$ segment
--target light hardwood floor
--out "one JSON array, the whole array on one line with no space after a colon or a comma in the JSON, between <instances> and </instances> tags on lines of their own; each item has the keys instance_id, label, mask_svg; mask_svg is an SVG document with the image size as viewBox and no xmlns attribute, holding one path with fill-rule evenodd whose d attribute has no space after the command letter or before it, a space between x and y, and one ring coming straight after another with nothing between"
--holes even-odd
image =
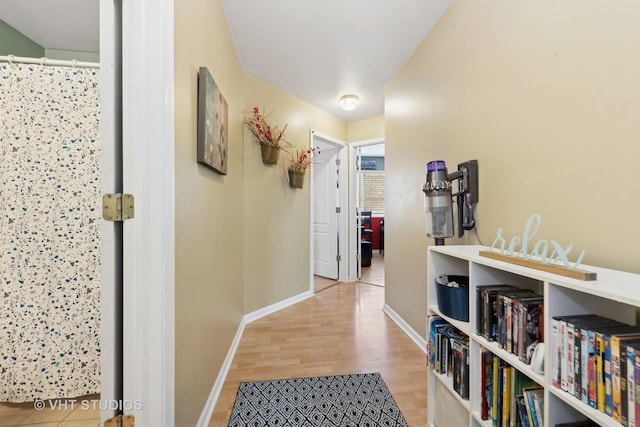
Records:
<instances>
[{"instance_id":1,"label":"light hardwood floor","mask_svg":"<svg viewBox=\"0 0 640 427\"><path fill-rule=\"evenodd\" d=\"M374 252L372 255L371 266L361 268L361 276L360 281L363 282L380 286L384 286L385 284L384 254L376 253Z\"/></svg>"},{"instance_id":2,"label":"light hardwood floor","mask_svg":"<svg viewBox=\"0 0 640 427\"><path fill-rule=\"evenodd\" d=\"M384 286L385 282L384 261L384 254L378 253L374 253L372 256L371 266L367 267L362 267L361 272L361 282L367 283L380 286ZM335 285L340 282L330 279L319 276L314 276L314 292L316 293Z\"/></svg>"},{"instance_id":3,"label":"light hardwood floor","mask_svg":"<svg viewBox=\"0 0 640 427\"><path fill-rule=\"evenodd\" d=\"M331 279L326 278L321 276L314 275L314 293L316 293L322 291L339 283L339 281Z\"/></svg>"},{"instance_id":4,"label":"light hardwood floor","mask_svg":"<svg viewBox=\"0 0 640 427\"><path fill-rule=\"evenodd\" d=\"M15 404L9 403L0 403L0 427L100 427L100 407L99 394L51 401L46 400L44 408L36 410L33 402Z\"/></svg>"},{"instance_id":5,"label":"light hardwood floor","mask_svg":"<svg viewBox=\"0 0 640 427\"><path fill-rule=\"evenodd\" d=\"M319 292L309 299L253 322L247 325L221 392L209 426L214 427L227 426L239 383L250 381L374 372L380 372L410 427L426 427L427 379L426 356L382 310L384 302L384 288L362 283L347 283L343 282Z\"/></svg>"}]
</instances>

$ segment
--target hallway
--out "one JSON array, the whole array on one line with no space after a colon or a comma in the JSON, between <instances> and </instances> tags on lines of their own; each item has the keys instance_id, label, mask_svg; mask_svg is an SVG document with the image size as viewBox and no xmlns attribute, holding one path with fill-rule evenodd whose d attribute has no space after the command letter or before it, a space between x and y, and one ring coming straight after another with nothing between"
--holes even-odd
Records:
<instances>
[{"instance_id":1,"label":"hallway","mask_svg":"<svg viewBox=\"0 0 640 427\"><path fill-rule=\"evenodd\" d=\"M413 427L426 426L426 356L382 310L384 302L384 288L356 282L352 283L340 283L316 294L311 298L247 325L223 387L210 423L210 427L227 425L239 383L245 381L376 372L380 372L409 425Z\"/></svg>"},{"instance_id":2,"label":"hallway","mask_svg":"<svg viewBox=\"0 0 640 427\"><path fill-rule=\"evenodd\" d=\"M385 286L385 280L384 254L373 252L371 259L371 266L361 268L361 276L360 281L362 282L379 286Z\"/></svg>"}]
</instances>

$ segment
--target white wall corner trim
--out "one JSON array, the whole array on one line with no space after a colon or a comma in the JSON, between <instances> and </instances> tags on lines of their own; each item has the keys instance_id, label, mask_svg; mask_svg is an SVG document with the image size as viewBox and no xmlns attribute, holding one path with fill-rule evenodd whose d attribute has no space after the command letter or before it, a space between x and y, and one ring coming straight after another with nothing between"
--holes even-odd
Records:
<instances>
[{"instance_id":1,"label":"white wall corner trim","mask_svg":"<svg viewBox=\"0 0 640 427\"><path fill-rule=\"evenodd\" d=\"M397 313L389 306L385 303L383 307L383 312L387 314L417 346L426 354L426 339L422 337Z\"/></svg>"},{"instance_id":2,"label":"white wall corner trim","mask_svg":"<svg viewBox=\"0 0 640 427\"><path fill-rule=\"evenodd\" d=\"M254 321L312 297L313 291L307 291L298 295L286 299L250 313L243 316L242 320L223 363L217 378L213 386L201 415L195 427L208 427L227 375L243 334L246 325Z\"/></svg>"}]
</instances>

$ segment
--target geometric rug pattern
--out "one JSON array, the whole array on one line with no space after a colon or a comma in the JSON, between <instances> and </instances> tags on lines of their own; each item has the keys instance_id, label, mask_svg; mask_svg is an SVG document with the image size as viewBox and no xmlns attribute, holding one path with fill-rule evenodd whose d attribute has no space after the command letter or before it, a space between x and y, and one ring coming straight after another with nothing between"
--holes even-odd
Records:
<instances>
[{"instance_id":1,"label":"geometric rug pattern","mask_svg":"<svg viewBox=\"0 0 640 427\"><path fill-rule=\"evenodd\" d=\"M259 427L263 426L274 427L334 427L377 427L381 426L400 427L408 427L406 422L379 373L360 374L288 379L240 383L228 427Z\"/></svg>"}]
</instances>

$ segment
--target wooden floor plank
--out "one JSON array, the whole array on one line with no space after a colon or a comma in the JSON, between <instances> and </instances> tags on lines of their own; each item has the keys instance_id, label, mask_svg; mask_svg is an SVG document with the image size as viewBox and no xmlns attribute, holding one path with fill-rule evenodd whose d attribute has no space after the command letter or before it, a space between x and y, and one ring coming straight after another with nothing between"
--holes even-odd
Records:
<instances>
[{"instance_id":1,"label":"wooden floor plank","mask_svg":"<svg viewBox=\"0 0 640 427\"><path fill-rule=\"evenodd\" d=\"M384 288L362 283L340 283L314 295L314 297L258 320L247 325L220 395L210 423L210 427L219 427L227 425L238 387L240 382L303 377L375 372L380 372L410 427L426 427L427 377L426 356L382 310L384 302Z\"/></svg>"},{"instance_id":2,"label":"wooden floor plank","mask_svg":"<svg viewBox=\"0 0 640 427\"><path fill-rule=\"evenodd\" d=\"M385 282L385 278L384 259L384 254L377 253L373 253L370 267L361 267L361 276L360 281L366 283L382 286L384 286Z\"/></svg>"}]
</instances>

